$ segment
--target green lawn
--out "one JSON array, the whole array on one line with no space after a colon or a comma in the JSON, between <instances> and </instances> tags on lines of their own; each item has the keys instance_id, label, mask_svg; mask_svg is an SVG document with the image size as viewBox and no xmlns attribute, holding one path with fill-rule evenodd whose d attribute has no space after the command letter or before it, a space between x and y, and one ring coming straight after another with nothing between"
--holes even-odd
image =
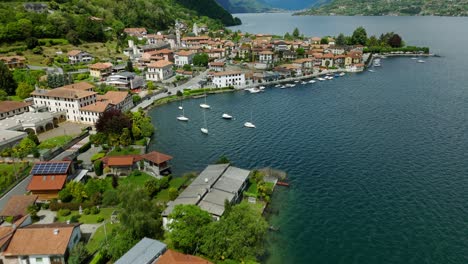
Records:
<instances>
[{"instance_id":1,"label":"green lawn","mask_svg":"<svg viewBox=\"0 0 468 264\"><path fill-rule=\"evenodd\" d=\"M13 164L0 164L0 193L2 193L15 183L16 179L22 179L25 175L29 173L30 169L30 165L27 163L17 163Z\"/></svg>"},{"instance_id":2,"label":"green lawn","mask_svg":"<svg viewBox=\"0 0 468 264\"><path fill-rule=\"evenodd\" d=\"M189 180L185 177L178 177L171 179L171 181L169 182L169 186L170 187L166 189L161 190L155 197L156 201L161 202L167 202L170 200L169 197L169 189L170 188L174 188L178 190Z\"/></svg>"},{"instance_id":3,"label":"green lawn","mask_svg":"<svg viewBox=\"0 0 468 264\"><path fill-rule=\"evenodd\" d=\"M110 239L110 235L112 234L112 230L119 226L119 223L115 223L113 224L109 222L108 221L105 225L105 229L103 225L99 227L91 238L86 246L89 252L94 252L98 250L105 244L106 240L106 232L107 234L107 238Z\"/></svg>"},{"instance_id":4,"label":"green lawn","mask_svg":"<svg viewBox=\"0 0 468 264\"><path fill-rule=\"evenodd\" d=\"M130 147L126 147L128 148L121 148L119 152L117 149L115 149L108 153L108 156L120 156L124 155L141 154L139 149L134 148Z\"/></svg>"},{"instance_id":5,"label":"green lawn","mask_svg":"<svg viewBox=\"0 0 468 264\"><path fill-rule=\"evenodd\" d=\"M82 214L79 218L79 222L85 224L95 224L99 222L97 220L99 216L100 217L104 218L106 220L110 219L110 217L113 211L117 209L113 208L101 208L100 213L95 215L90 214L86 215ZM71 211L73 212L69 215L64 217L62 216L57 216L57 222L65 222L70 219L73 215L79 215L79 211Z\"/></svg>"},{"instance_id":6,"label":"green lawn","mask_svg":"<svg viewBox=\"0 0 468 264\"><path fill-rule=\"evenodd\" d=\"M143 187L146 181L148 181L150 179L154 179L154 177L144 172L141 172L141 175L136 176L131 174L131 175L124 177L119 177L118 183L120 184L118 185L133 185ZM109 182L109 186L112 186L112 177L106 177L106 179L105 180Z\"/></svg>"},{"instance_id":7,"label":"green lawn","mask_svg":"<svg viewBox=\"0 0 468 264\"><path fill-rule=\"evenodd\" d=\"M61 135L63 136L59 136L42 141L38 147L40 149L52 149L58 147L60 147L71 141L73 138L72 136L68 135Z\"/></svg>"}]
</instances>

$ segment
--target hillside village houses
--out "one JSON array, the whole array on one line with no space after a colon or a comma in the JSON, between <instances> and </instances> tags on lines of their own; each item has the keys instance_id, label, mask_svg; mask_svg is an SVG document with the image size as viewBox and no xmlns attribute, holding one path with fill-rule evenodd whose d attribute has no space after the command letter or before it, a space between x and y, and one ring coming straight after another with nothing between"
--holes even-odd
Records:
<instances>
[{"instance_id":1,"label":"hillside village houses","mask_svg":"<svg viewBox=\"0 0 468 264\"><path fill-rule=\"evenodd\" d=\"M146 80L149 81L153 81L157 82L159 81L163 81L173 76L174 75L173 66L174 65L172 62L164 60L160 60L152 63L148 65L147 66Z\"/></svg>"},{"instance_id":2,"label":"hillside village houses","mask_svg":"<svg viewBox=\"0 0 468 264\"><path fill-rule=\"evenodd\" d=\"M93 60L93 56L89 53L81 50L72 50L67 53L70 65L71 64L84 63L88 63L92 61Z\"/></svg>"}]
</instances>

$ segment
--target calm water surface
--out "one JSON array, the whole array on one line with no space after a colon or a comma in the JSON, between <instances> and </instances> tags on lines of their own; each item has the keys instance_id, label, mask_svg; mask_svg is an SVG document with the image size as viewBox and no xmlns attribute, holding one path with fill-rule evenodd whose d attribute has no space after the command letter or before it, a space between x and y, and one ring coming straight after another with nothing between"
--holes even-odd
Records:
<instances>
[{"instance_id":1,"label":"calm water surface","mask_svg":"<svg viewBox=\"0 0 468 264\"><path fill-rule=\"evenodd\" d=\"M375 71L349 75L339 79L287 89L270 89L261 94L236 93L208 96L208 103L213 107L206 114L210 136L202 136L203 116L199 105L203 99L184 101L185 114L191 119L187 124L176 121L178 102L153 109L150 113L157 129L152 148L172 154L175 173L199 171L222 155L227 155L235 165L245 168L275 167L287 171L292 185L290 189L280 189L275 193L273 206L280 211L269 219L273 225L280 227L280 232L269 234L267 263L468 263L468 64L468 18L408 17L292 17L287 14L238 15L245 24L238 29L255 33L283 34L297 27L307 35L334 35L340 32L348 33L361 24L372 34L393 31L400 33L408 44L430 46L442 58L429 58L425 64L419 64L409 58L383 59L383 66ZM258 129L245 129L242 124L252 118ZM230 121L221 119L222 112L229 112L237 119Z\"/></svg>"}]
</instances>

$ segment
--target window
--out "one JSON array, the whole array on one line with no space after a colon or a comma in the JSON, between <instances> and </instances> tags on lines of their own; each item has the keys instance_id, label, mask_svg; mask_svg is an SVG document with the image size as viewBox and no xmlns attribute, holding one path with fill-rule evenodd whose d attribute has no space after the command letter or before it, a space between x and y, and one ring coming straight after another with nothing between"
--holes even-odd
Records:
<instances>
[{"instance_id":1,"label":"window","mask_svg":"<svg viewBox=\"0 0 468 264\"><path fill-rule=\"evenodd\" d=\"M36 263L39 263L37 264L42 263L43 263L43 258L36 258Z\"/></svg>"}]
</instances>

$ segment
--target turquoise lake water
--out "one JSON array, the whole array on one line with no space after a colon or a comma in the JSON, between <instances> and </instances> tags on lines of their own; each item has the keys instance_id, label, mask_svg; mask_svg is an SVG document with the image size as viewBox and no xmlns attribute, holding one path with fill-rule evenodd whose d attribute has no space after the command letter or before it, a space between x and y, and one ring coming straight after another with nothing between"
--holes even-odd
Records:
<instances>
[{"instance_id":1,"label":"turquoise lake water","mask_svg":"<svg viewBox=\"0 0 468 264\"><path fill-rule=\"evenodd\" d=\"M255 33L283 34L297 27L307 35L334 35L340 32L349 33L358 26L364 26L372 35L392 31L400 33L408 44L429 46L442 57L428 58L424 64L419 64L409 58L390 58L382 60L382 67L371 73L350 74L342 78L313 84L301 85L291 89L272 88L261 94L242 92L210 96L206 99L213 109L206 112L209 136L202 135L203 116L199 105L204 99L184 101L185 114L191 119L187 124L176 121L178 103L169 104L149 111L157 130L151 147L174 156L173 167L176 174L192 171L199 171L225 154L237 166L250 169L269 166L287 171L292 186L288 189L278 189L274 196L273 206L277 213L271 216L270 223L281 228L279 232L269 234L267 263L468 263L468 18L408 17L292 17L288 14L238 15L244 23L239 29ZM257 129L243 129L243 123L250 120L251 114ZM222 112L228 112L236 118L231 121L221 119Z\"/></svg>"}]
</instances>

